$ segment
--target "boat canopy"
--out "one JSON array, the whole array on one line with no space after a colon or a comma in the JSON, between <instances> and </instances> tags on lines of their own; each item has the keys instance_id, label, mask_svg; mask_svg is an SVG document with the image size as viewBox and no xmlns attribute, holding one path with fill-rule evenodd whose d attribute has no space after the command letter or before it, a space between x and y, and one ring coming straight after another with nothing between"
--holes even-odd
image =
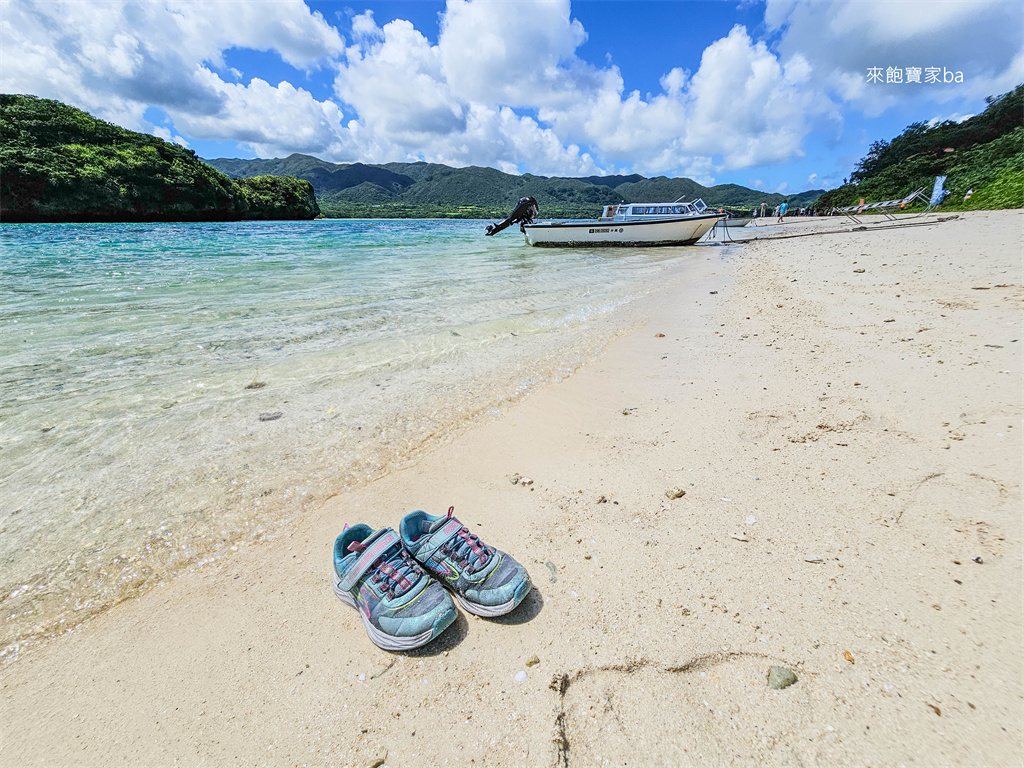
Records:
<instances>
[{"instance_id":1,"label":"boat canopy","mask_svg":"<svg viewBox=\"0 0 1024 768\"><path fill-rule=\"evenodd\" d=\"M703 200L699 199L692 202L624 204L606 206L601 218L610 219L622 219L647 218L657 216L689 216L702 214L708 209Z\"/></svg>"}]
</instances>

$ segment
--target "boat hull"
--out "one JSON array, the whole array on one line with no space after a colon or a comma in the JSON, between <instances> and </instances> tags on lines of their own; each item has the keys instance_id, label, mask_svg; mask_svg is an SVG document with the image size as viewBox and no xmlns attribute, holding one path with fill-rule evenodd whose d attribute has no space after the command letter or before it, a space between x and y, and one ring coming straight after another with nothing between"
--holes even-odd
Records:
<instances>
[{"instance_id":1,"label":"boat hull","mask_svg":"<svg viewBox=\"0 0 1024 768\"><path fill-rule=\"evenodd\" d=\"M627 221L593 221L540 222L523 226L527 245L545 247L598 247L613 246L636 247L692 245L705 235L721 217L718 213L706 215Z\"/></svg>"}]
</instances>

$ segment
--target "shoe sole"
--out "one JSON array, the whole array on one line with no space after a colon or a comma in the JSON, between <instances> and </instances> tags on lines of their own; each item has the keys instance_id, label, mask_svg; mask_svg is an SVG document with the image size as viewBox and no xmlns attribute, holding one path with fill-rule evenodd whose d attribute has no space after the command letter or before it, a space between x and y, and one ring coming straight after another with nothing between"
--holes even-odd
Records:
<instances>
[{"instance_id":1,"label":"shoe sole","mask_svg":"<svg viewBox=\"0 0 1024 768\"><path fill-rule=\"evenodd\" d=\"M504 603L496 605L486 605L474 602L453 590L449 590L458 603L468 612L481 617L497 617L509 613L517 607L531 590L532 584L529 580L525 580L516 590L511 599Z\"/></svg>"},{"instance_id":2,"label":"shoe sole","mask_svg":"<svg viewBox=\"0 0 1024 768\"><path fill-rule=\"evenodd\" d=\"M345 604L356 610L362 621L366 632L371 641L380 648L391 651L400 651L411 650L425 645L445 630L455 621L457 614L454 608L447 610L436 620L431 628L417 635L405 637L390 635L373 625L365 614L360 610L351 594L344 590L340 589L337 577L334 579L334 593Z\"/></svg>"}]
</instances>

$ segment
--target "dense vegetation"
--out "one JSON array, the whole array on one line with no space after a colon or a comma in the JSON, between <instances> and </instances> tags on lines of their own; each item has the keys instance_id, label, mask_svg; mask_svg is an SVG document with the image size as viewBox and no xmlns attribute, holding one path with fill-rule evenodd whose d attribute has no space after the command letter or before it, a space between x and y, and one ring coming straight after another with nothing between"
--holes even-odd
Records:
<instances>
[{"instance_id":1,"label":"dense vegetation","mask_svg":"<svg viewBox=\"0 0 1024 768\"><path fill-rule=\"evenodd\" d=\"M986 99L988 106L984 112L961 123L947 121L931 127L924 123L914 123L892 141L876 141L858 164L847 183L822 195L817 207L824 208L852 205L862 198L869 202L901 198L921 187L929 194L936 176L947 175L945 187L950 193L943 205L944 210L992 209L1024 206L1024 84L1007 94ZM972 196L964 201L968 190L973 190Z\"/></svg>"},{"instance_id":2,"label":"dense vegetation","mask_svg":"<svg viewBox=\"0 0 1024 768\"><path fill-rule=\"evenodd\" d=\"M243 213L242 218L251 219L311 219L320 214L312 186L308 181L286 176L263 175L230 181L233 186L236 198Z\"/></svg>"},{"instance_id":3,"label":"dense vegetation","mask_svg":"<svg viewBox=\"0 0 1024 768\"><path fill-rule=\"evenodd\" d=\"M130 131L96 119L87 113L55 101L20 95L0 95L0 220L7 222L119 221L194 221L254 219L310 219L319 214L311 183L299 179L262 176L237 182L200 161L193 152L150 135Z\"/></svg>"},{"instance_id":4,"label":"dense vegetation","mask_svg":"<svg viewBox=\"0 0 1024 768\"><path fill-rule=\"evenodd\" d=\"M484 167L455 168L431 163L333 164L306 155L294 154L286 158L267 160L215 159L206 162L236 179L263 173L282 173L311 181L324 216L343 217L432 218L503 218L522 196L535 196L545 217L568 218L597 216L605 204L701 198L712 207L722 207L735 211L749 210L763 202L773 207L787 197L780 194L768 194L736 185L720 185L708 188L686 178L645 178L639 175L577 178L542 177L530 174L515 175ZM822 190L814 190L788 197L792 209L813 204Z\"/></svg>"}]
</instances>

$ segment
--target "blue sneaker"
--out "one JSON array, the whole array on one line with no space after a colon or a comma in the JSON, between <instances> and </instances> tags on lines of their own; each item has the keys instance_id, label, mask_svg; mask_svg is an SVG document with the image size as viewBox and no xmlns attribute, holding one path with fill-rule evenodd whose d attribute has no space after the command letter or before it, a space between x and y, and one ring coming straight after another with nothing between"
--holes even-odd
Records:
<instances>
[{"instance_id":1,"label":"blue sneaker","mask_svg":"<svg viewBox=\"0 0 1024 768\"><path fill-rule=\"evenodd\" d=\"M370 640L385 650L397 651L413 649L426 644L452 624L457 614L451 597L403 548L398 534L388 527L375 531L363 523L346 528L336 539L334 551L334 591L341 601L358 610Z\"/></svg>"},{"instance_id":2,"label":"blue sneaker","mask_svg":"<svg viewBox=\"0 0 1024 768\"><path fill-rule=\"evenodd\" d=\"M458 520L452 517L454 507L450 507L446 517L434 517L422 511L411 512L403 519L400 526L402 542L415 559L433 576L453 592L456 599L467 611L480 616L493 617L506 614L519 605L531 589L531 583L525 569L515 560L504 552L485 545Z\"/></svg>"}]
</instances>

